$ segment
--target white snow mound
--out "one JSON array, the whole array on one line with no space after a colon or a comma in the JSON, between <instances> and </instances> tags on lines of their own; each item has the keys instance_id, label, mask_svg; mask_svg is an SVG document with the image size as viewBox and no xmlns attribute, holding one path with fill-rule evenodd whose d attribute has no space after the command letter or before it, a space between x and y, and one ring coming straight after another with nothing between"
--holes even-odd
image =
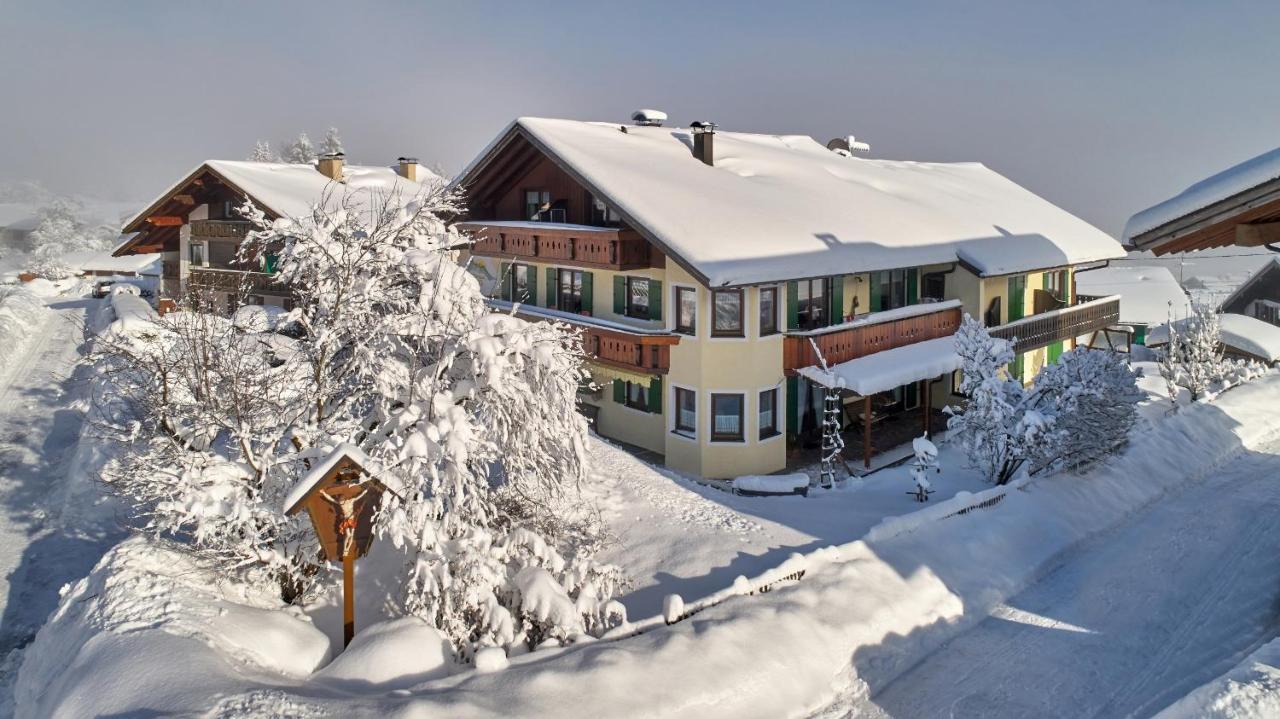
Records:
<instances>
[{"instance_id":1,"label":"white snow mound","mask_svg":"<svg viewBox=\"0 0 1280 719\"><path fill-rule=\"evenodd\" d=\"M350 645L335 659L312 677L316 681L338 685L349 691L370 690L384 691L410 687L419 683L449 675L454 664L452 648L447 640L434 628L416 617L401 617L358 630Z\"/></svg>"}]
</instances>

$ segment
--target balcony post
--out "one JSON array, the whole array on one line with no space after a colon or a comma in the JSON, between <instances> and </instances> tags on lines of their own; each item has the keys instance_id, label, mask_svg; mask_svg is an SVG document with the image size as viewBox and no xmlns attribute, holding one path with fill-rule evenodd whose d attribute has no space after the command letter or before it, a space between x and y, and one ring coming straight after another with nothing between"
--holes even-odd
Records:
<instances>
[{"instance_id":1,"label":"balcony post","mask_svg":"<svg viewBox=\"0 0 1280 719\"><path fill-rule=\"evenodd\" d=\"M869 395L864 397L863 421L864 427L863 432L864 436L863 441L864 467L870 470L871 464L871 452L872 448L871 437L871 398Z\"/></svg>"}]
</instances>

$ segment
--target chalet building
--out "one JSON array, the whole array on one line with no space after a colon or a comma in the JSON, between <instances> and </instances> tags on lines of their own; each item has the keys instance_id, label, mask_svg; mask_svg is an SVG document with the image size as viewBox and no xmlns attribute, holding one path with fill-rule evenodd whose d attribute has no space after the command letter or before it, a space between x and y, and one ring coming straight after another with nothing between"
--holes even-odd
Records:
<instances>
[{"instance_id":1,"label":"chalet building","mask_svg":"<svg viewBox=\"0 0 1280 719\"><path fill-rule=\"evenodd\" d=\"M1112 296L1079 303L1072 286L1075 266L1125 255L1119 242L978 163L941 164L854 158L847 140L823 145L809 137L722 132L709 122L686 128L661 127L662 114L640 111L631 125L536 118L515 120L454 180L467 190L467 215L460 224L477 238L468 259L496 306L531 318L561 320L581 329L592 375L602 389L581 398L601 434L660 455L668 466L693 475L720 477L770 473L814 461L826 386L840 387L848 449L871 467L872 457L942 423L941 407L956 402L958 359L951 339L964 312L982 320L998 335L1015 341L1017 359L1008 370L1026 382L1081 337L1117 323L1120 300Z\"/></svg>"},{"instance_id":2,"label":"chalet building","mask_svg":"<svg viewBox=\"0 0 1280 719\"><path fill-rule=\"evenodd\" d=\"M1221 303L1219 312L1245 315L1280 327L1280 258L1273 257L1267 261Z\"/></svg>"},{"instance_id":3,"label":"chalet building","mask_svg":"<svg viewBox=\"0 0 1280 719\"><path fill-rule=\"evenodd\" d=\"M240 302L288 307L290 303L288 290L274 281L274 257L266 254L246 262L237 261L237 253L252 225L237 211L248 198L271 219L306 216L327 197L340 197L332 191L336 186L385 194L408 202L420 192L423 183L441 180L412 158L402 158L395 167L345 165L342 154L322 156L315 165L217 160L209 160L197 167L125 224L124 233L137 233L115 250L114 256L161 253L163 267L158 297L161 308L172 307L176 300L193 291L211 299L215 307L231 310Z\"/></svg>"}]
</instances>

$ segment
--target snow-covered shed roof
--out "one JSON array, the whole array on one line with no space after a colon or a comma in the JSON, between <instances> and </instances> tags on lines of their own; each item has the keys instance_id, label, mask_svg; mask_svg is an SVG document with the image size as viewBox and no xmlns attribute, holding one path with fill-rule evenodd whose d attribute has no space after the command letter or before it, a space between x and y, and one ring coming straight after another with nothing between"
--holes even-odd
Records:
<instances>
[{"instance_id":1,"label":"snow-covered shed roof","mask_svg":"<svg viewBox=\"0 0 1280 719\"><path fill-rule=\"evenodd\" d=\"M1280 361L1280 328L1267 322L1245 315L1226 313L1218 315L1222 344L1229 349L1270 362ZM1168 343L1168 327L1167 323L1149 332L1146 341L1147 346L1156 346ZM1186 319L1173 323L1178 327L1185 325Z\"/></svg>"},{"instance_id":2,"label":"snow-covered shed roof","mask_svg":"<svg viewBox=\"0 0 1280 719\"><path fill-rule=\"evenodd\" d=\"M1163 266L1137 266L1125 264L1075 272L1076 291L1081 295L1100 296L1120 295L1120 322L1125 324L1156 325L1168 322L1171 310L1174 319L1181 319L1188 316L1190 304L1186 293L1168 268Z\"/></svg>"},{"instance_id":3,"label":"snow-covered shed roof","mask_svg":"<svg viewBox=\"0 0 1280 719\"><path fill-rule=\"evenodd\" d=\"M315 165L248 161L208 160L200 165L125 223L124 232L136 231L157 206L184 188L192 179L205 170L211 171L229 185L241 192L272 215L279 217L298 217L310 214L312 208L329 192L341 193L330 178L320 172ZM426 185L444 180L420 164L417 169L417 181L411 181L398 174L396 168L388 166L344 165L342 186L349 192L367 190L372 194L387 196L397 194L408 202Z\"/></svg>"},{"instance_id":4,"label":"snow-covered shed roof","mask_svg":"<svg viewBox=\"0 0 1280 719\"><path fill-rule=\"evenodd\" d=\"M835 153L809 136L716 132L713 167L692 156L691 130L526 117L517 120L457 178L463 185L512 132L521 133L592 192L606 198L629 223L710 286L734 285L961 261L982 275L997 275L1120 257L1125 253L1113 238L979 163L933 163L856 158Z\"/></svg>"},{"instance_id":5,"label":"snow-covered shed roof","mask_svg":"<svg viewBox=\"0 0 1280 719\"><path fill-rule=\"evenodd\" d=\"M1126 224L1122 239L1127 244L1131 243L1136 237L1220 202L1280 178L1280 147L1240 163L1196 183L1174 196L1133 215Z\"/></svg>"},{"instance_id":6,"label":"snow-covered shed roof","mask_svg":"<svg viewBox=\"0 0 1280 719\"><path fill-rule=\"evenodd\" d=\"M841 363L824 370L814 365L797 370L798 374L822 386L845 388L863 397L890 390L902 385L951 373L960 368L960 358L956 351L954 336L947 336L878 352Z\"/></svg>"}]
</instances>

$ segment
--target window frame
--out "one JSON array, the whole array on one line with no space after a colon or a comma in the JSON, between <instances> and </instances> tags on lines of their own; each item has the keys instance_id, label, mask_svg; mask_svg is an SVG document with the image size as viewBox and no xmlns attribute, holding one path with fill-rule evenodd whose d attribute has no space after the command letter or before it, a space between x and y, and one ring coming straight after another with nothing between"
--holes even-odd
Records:
<instances>
[{"instance_id":1,"label":"window frame","mask_svg":"<svg viewBox=\"0 0 1280 719\"><path fill-rule=\"evenodd\" d=\"M709 437L711 442L718 443L745 443L746 439L745 423L746 417L746 410L745 393L737 392L711 392L710 397L709 413L710 425ZM717 401L723 399L736 399L738 403L738 428L736 434L725 433L718 431L716 427L717 411Z\"/></svg>"},{"instance_id":2,"label":"window frame","mask_svg":"<svg viewBox=\"0 0 1280 719\"><path fill-rule=\"evenodd\" d=\"M188 241L188 264L197 267L209 267L209 247L207 241L202 240L200 241ZM199 260L195 259L197 254L199 255Z\"/></svg>"},{"instance_id":3,"label":"window frame","mask_svg":"<svg viewBox=\"0 0 1280 719\"><path fill-rule=\"evenodd\" d=\"M556 298L557 302L556 309L573 314L580 314L583 310L583 281L585 277L585 271L571 268L557 268ZM567 309L565 302L566 297L576 297L576 309ZM570 288L567 295L565 289L565 278L566 274L570 276L569 284ZM576 295L573 289L573 277L576 273L577 277Z\"/></svg>"},{"instance_id":4,"label":"window frame","mask_svg":"<svg viewBox=\"0 0 1280 719\"><path fill-rule=\"evenodd\" d=\"M830 277L819 277L796 281L797 296L796 301L796 314L797 330L806 331L824 328L832 324L829 307L832 288L832 281ZM819 283L823 293L820 298L815 300L812 290L815 283ZM818 320L814 320L815 310L820 316Z\"/></svg>"},{"instance_id":5,"label":"window frame","mask_svg":"<svg viewBox=\"0 0 1280 719\"><path fill-rule=\"evenodd\" d=\"M646 320L650 319L650 309L652 302L652 282L650 277L634 276L627 275L625 279L624 286L625 294L624 315L629 318ZM645 295L646 299L642 312L636 309L639 305L633 304L633 296L632 291L634 283L642 283L646 286Z\"/></svg>"},{"instance_id":6,"label":"window frame","mask_svg":"<svg viewBox=\"0 0 1280 719\"><path fill-rule=\"evenodd\" d=\"M523 203L525 208L524 221L542 221L541 216L542 210L531 212L530 209L535 206L530 203L529 198L530 194L537 194L539 199L536 205L539 208L546 204L549 211L551 207L550 191L541 189L525 189L523 192Z\"/></svg>"},{"instance_id":7,"label":"window frame","mask_svg":"<svg viewBox=\"0 0 1280 719\"><path fill-rule=\"evenodd\" d=\"M530 284L529 280L537 269L533 266L525 263L511 263L508 268L508 275L504 280L508 285L507 290L512 302L518 302L524 304L536 304L536 298L531 295L529 291ZM527 299L520 299L517 290L517 281L519 270L525 270L525 283L524 294Z\"/></svg>"},{"instance_id":8,"label":"window frame","mask_svg":"<svg viewBox=\"0 0 1280 719\"><path fill-rule=\"evenodd\" d=\"M674 408L672 422L672 433L689 438L696 438L698 418L697 395L696 390L678 386L673 386L672 408ZM682 395L687 395L692 401L693 422L689 425L683 425L681 417L681 401Z\"/></svg>"},{"instance_id":9,"label":"window frame","mask_svg":"<svg viewBox=\"0 0 1280 719\"><path fill-rule=\"evenodd\" d=\"M624 399L624 406L642 412L649 413L648 404L648 398L649 386L628 380L625 382ZM633 387L639 389L639 400L633 400L632 393Z\"/></svg>"},{"instance_id":10,"label":"window frame","mask_svg":"<svg viewBox=\"0 0 1280 719\"><path fill-rule=\"evenodd\" d=\"M779 304L778 299L780 294L778 286L761 287L758 291L758 320L759 324L758 335L764 337L778 334L780 330L779 313ZM764 298L767 293L771 297L772 311L766 314L764 307ZM768 318L769 324L765 325Z\"/></svg>"},{"instance_id":11,"label":"window frame","mask_svg":"<svg viewBox=\"0 0 1280 719\"><path fill-rule=\"evenodd\" d=\"M698 312L697 291L695 287L679 285L673 286L674 296L673 329L675 333L691 336L697 336L697 318ZM689 293L693 299L691 323L688 327L681 324L683 312L682 293Z\"/></svg>"},{"instance_id":12,"label":"window frame","mask_svg":"<svg viewBox=\"0 0 1280 719\"><path fill-rule=\"evenodd\" d=\"M757 418L757 435L760 442L782 435L779 425L780 389L777 385L758 391L757 396L756 414ZM770 410L771 414L770 425L765 425L763 421L764 401L765 396L770 396L772 405Z\"/></svg>"},{"instance_id":13,"label":"window frame","mask_svg":"<svg viewBox=\"0 0 1280 719\"><path fill-rule=\"evenodd\" d=\"M736 289L722 289L712 290L712 297L710 310L711 314L711 338L744 338L746 334L745 292L740 288ZM738 301L737 314L737 328L726 330L718 327L718 305L717 300L722 296L736 296Z\"/></svg>"},{"instance_id":14,"label":"window frame","mask_svg":"<svg viewBox=\"0 0 1280 719\"><path fill-rule=\"evenodd\" d=\"M991 300L983 314L984 325L989 328L1000 326L1003 322L1003 317L1002 296L998 295ZM994 312L996 322L992 323L990 320Z\"/></svg>"}]
</instances>

